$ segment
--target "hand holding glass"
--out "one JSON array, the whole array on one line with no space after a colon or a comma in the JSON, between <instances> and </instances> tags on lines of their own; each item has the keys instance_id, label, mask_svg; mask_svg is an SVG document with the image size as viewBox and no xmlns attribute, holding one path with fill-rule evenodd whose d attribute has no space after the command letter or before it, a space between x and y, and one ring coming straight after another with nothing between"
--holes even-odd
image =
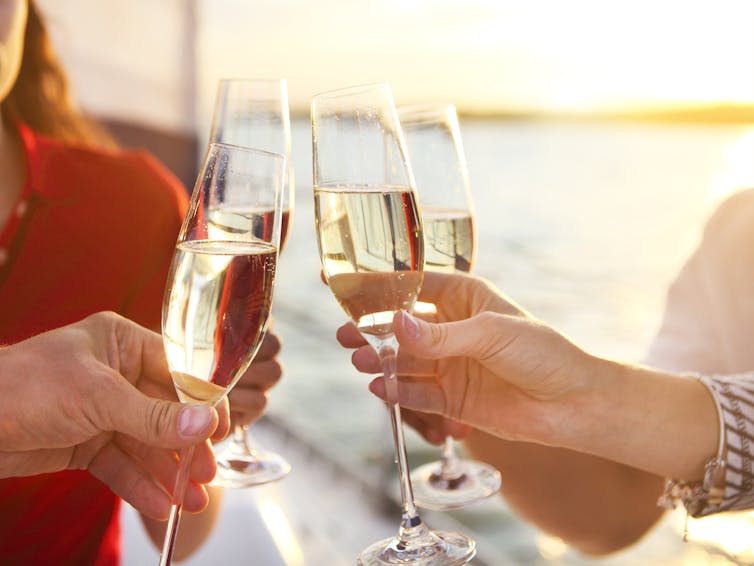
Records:
<instances>
[{"instance_id":1,"label":"hand holding glass","mask_svg":"<svg viewBox=\"0 0 754 566\"><path fill-rule=\"evenodd\" d=\"M392 328L393 317L398 310L411 310L421 286L424 266L424 239L413 179L390 90L386 84L376 84L320 94L312 101L313 171L316 228L323 270L332 293L382 360L401 488L402 518L397 536L374 543L359 555L358 565L408 564L424 566L465 564L475 555L475 544L471 539L456 533L430 531L421 520L414 503L397 394L396 359L398 347Z\"/></svg>"},{"instance_id":2,"label":"hand holding glass","mask_svg":"<svg viewBox=\"0 0 754 566\"><path fill-rule=\"evenodd\" d=\"M250 365L266 332L272 299L280 239L282 194L285 158L277 154L214 143L209 148L198 177L177 243L163 305L162 333L169 367L179 399L184 403L215 404L226 395ZM171 509L160 562L161 566L171 563L174 545L193 447L181 452L179 469L173 492L174 503Z\"/></svg>"}]
</instances>

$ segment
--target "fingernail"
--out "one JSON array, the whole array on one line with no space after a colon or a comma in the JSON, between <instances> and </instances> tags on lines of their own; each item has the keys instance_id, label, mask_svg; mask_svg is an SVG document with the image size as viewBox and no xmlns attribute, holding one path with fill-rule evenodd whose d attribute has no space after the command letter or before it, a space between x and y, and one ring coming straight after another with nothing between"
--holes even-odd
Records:
<instances>
[{"instance_id":1,"label":"fingernail","mask_svg":"<svg viewBox=\"0 0 754 566\"><path fill-rule=\"evenodd\" d=\"M406 334L410 337L415 339L419 337L419 326L417 321L409 312L404 312L404 320L403 324Z\"/></svg>"},{"instance_id":2,"label":"fingernail","mask_svg":"<svg viewBox=\"0 0 754 566\"><path fill-rule=\"evenodd\" d=\"M187 437L194 436L206 430L212 419L212 410L209 406L195 405L183 409L179 418L179 433L183 436Z\"/></svg>"}]
</instances>

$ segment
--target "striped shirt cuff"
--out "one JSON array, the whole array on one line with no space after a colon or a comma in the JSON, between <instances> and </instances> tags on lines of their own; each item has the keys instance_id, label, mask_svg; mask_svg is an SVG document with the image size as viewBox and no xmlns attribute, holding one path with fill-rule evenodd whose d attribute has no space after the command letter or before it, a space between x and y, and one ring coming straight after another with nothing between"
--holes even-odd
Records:
<instances>
[{"instance_id":1,"label":"striped shirt cuff","mask_svg":"<svg viewBox=\"0 0 754 566\"><path fill-rule=\"evenodd\" d=\"M689 512L694 516L703 516L723 511L741 510L754 508L754 473L752 460L754 452L754 374L741 374L729 376L705 376L698 378L710 391L717 405L721 422L721 449L717 457L724 462L724 471L718 484L710 487L719 489L722 497L708 498L702 507Z\"/></svg>"}]
</instances>

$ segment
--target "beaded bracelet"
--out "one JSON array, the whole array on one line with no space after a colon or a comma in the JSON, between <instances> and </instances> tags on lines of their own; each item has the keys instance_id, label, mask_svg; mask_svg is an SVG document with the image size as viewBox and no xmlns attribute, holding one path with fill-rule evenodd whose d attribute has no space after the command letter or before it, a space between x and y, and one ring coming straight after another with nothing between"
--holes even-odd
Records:
<instances>
[{"instance_id":1,"label":"beaded bracelet","mask_svg":"<svg viewBox=\"0 0 754 566\"><path fill-rule=\"evenodd\" d=\"M754 447L749 444L754 437L754 373L729 376L709 376L687 375L700 381L709 391L714 401L719 419L719 440L717 454L706 463L703 481L690 482L668 479L662 496L658 500L658 505L673 509L679 502L685 506L688 515L699 517L722 511L754 507L754 498L752 464ZM688 537L684 528L684 541Z\"/></svg>"}]
</instances>

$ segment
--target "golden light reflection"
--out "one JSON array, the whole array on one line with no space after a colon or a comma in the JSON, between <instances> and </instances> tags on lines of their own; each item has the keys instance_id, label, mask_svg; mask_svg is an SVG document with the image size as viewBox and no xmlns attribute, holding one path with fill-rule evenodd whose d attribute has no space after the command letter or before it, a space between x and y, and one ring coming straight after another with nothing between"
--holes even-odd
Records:
<instances>
[{"instance_id":1,"label":"golden light reflection","mask_svg":"<svg viewBox=\"0 0 754 566\"><path fill-rule=\"evenodd\" d=\"M542 557L547 560L556 560L562 557L568 550L568 546L559 538L542 534L537 539L537 547Z\"/></svg>"},{"instance_id":2,"label":"golden light reflection","mask_svg":"<svg viewBox=\"0 0 754 566\"><path fill-rule=\"evenodd\" d=\"M267 528L287 566L305 566L305 561L303 552L281 506L272 498L268 496L261 496L258 501L258 508L261 516Z\"/></svg>"}]
</instances>

